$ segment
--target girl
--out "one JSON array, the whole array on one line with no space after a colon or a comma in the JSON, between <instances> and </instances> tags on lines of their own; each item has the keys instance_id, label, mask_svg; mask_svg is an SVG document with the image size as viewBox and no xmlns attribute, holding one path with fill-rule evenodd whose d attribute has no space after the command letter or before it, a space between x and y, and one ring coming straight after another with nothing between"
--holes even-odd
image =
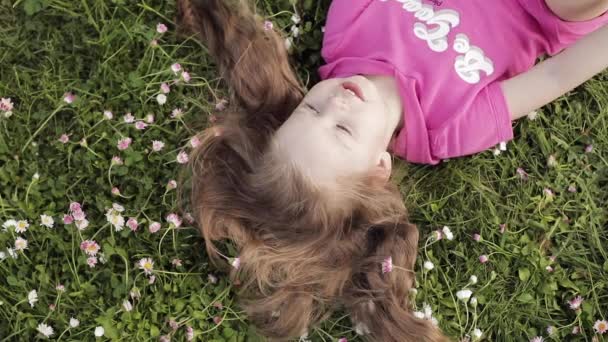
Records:
<instances>
[{"instance_id":1,"label":"girl","mask_svg":"<svg viewBox=\"0 0 608 342\"><path fill-rule=\"evenodd\" d=\"M178 0L180 23L204 42L233 91L233 107L210 128L201 133L202 143L192 154L192 204L211 259L216 263L220 254L213 241L227 239L236 243L239 258L232 258L231 278L241 285L239 296L243 309L262 334L271 339L283 341L301 335L333 311L344 308L349 312L356 331L372 341L443 341L447 339L428 321L413 317L407 294L413 285L418 232L416 227L410 223L397 186L388 181L391 171L391 152L409 162L436 164L442 159L473 154L513 138L511 122L569 91L608 66L608 0L518 0L498 1L476 0L334 0L330 5L321 52L326 64L318 70L323 80L306 92L290 65L281 36L255 15L244 0ZM534 66L535 59L544 53L555 56Z\"/></svg>"}]
</instances>

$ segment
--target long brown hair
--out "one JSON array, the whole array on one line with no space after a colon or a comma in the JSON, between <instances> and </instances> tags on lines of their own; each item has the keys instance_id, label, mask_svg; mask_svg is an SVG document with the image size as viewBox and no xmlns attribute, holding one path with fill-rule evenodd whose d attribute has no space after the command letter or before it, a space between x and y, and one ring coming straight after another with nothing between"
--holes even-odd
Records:
<instances>
[{"instance_id":1,"label":"long brown hair","mask_svg":"<svg viewBox=\"0 0 608 342\"><path fill-rule=\"evenodd\" d=\"M203 236L207 252L214 265L225 268L215 242L230 239L239 251L240 266L230 270L230 279L241 282L238 295L240 305L261 334L272 340L282 341L299 336L340 308L346 309L357 328L369 341L444 341L448 340L429 321L417 319L412 315L408 297L415 278L413 273L418 243L418 230L409 220L398 187L390 182L376 183L371 176L353 175L340 180L339 193L333 193L316 186L291 164L281 160L273 150L273 135L304 97L305 90L291 67L281 34L273 30L265 30L261 19L244 0L177 0L180 28L198 35L217 63L222 76L230 85L232 106L216 123L199 134L201 144L192 152L189 163L191 174L191 205L196 222ZM390 256L397 270L382 272L382 262Z\"/></svg>"}]
</instances>

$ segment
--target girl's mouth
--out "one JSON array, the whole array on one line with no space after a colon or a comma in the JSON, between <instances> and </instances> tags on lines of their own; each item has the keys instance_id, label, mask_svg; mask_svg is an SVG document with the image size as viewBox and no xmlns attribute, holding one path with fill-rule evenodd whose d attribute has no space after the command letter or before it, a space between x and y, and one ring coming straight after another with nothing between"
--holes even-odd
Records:
<instances>
[{"instance_id":1,"label":"girl's mouth","mask_svg":"<svg viewBox=\"0 0 608 342\"><path fill-rule=\"evenodd\" d=\"M363 101L365 101L361 88L356 84L354 82L348 81L341 84L341 85L344 89L349 90L354 93L357 97Z\"/></svg>"}]
</instances>

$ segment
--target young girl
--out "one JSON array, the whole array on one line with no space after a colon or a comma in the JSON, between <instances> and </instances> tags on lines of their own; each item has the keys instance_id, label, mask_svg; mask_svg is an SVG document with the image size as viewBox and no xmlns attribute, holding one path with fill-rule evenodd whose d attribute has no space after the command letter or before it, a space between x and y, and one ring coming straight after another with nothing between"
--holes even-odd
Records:
<instances>
[{"instance_id":1,"label":"young girl","mask_svg":"<svg viewBox=\"0 0 608 342\"><path fill-rule=\"evenodd\" d=\"M608 66L608 0L444 0L333 0L329 9L321 53L327 63L318 70L323 80L306 92L290 65L282 37L254 14L244 0L178 0L180 23L203 41L232 89L234 106L210 128L201 133L202 143L192 155L192 205L209 254L215 264L221 254L213 242L225 239L235 242L239 254L233 256L231 278L240 285L239 299L250 321L268 338L283 341L301 334L342 307L349 312L356 331L372 341L442 341L447 340L430 321L413 317L407 296L413 284L418 232L409 221L398 187L389 181L392 153L410 162L436 164L445 159L477 153L513 138L511 122L566 93ZM537 57L544 54L555 56L534 66Z\"/></svg>"}]
</instances>

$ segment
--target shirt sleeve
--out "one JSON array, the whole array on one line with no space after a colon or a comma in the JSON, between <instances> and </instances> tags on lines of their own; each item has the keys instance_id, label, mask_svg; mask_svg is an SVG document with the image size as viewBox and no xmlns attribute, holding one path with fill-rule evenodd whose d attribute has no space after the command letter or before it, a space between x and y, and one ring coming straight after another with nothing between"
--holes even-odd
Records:
<instances>
[{"instance_id":1,"label":"shirt sleeve","mask_svg":"<svg viewBox=\"0 0 608 342\"><path fill-rule=\"evenodd\" d=\"M333 0L329 8L324 29L323 44L321 53L325 61L329 63L339 46L344 36L344 33L372 2L374 0Z\"/></svg>"},{"instance_id":2,"label":"shirt sleeve","mask_svg":"<svg viewBox=\"0 0 608 342\"><path fill-rule=\"evenodd\" d=\"M553 12L546 4L545 0L519 0L521 4L529 14L533 17L540 27L541 33L546 40L544 52L553 56L572 44L582 37L594 31L608 23L608 12L605 13L593 19L586 21L572 22L563 20Z\"/></svg>"},{"instance_id":3,"label":"shirt sleeve","mask_svg":"<svg viewBox=\"0 0 608 342\"><path fill-rule=\"evenodd\" d=\"M473 100L466 105L448 121L436 129L429 131L432 158L443 159L464 156L484 151L502 142L506 142L513 139L513 133L510 116L502 88L499 81L495 81L482 89Z\"/></svg>"}]
</instances>

